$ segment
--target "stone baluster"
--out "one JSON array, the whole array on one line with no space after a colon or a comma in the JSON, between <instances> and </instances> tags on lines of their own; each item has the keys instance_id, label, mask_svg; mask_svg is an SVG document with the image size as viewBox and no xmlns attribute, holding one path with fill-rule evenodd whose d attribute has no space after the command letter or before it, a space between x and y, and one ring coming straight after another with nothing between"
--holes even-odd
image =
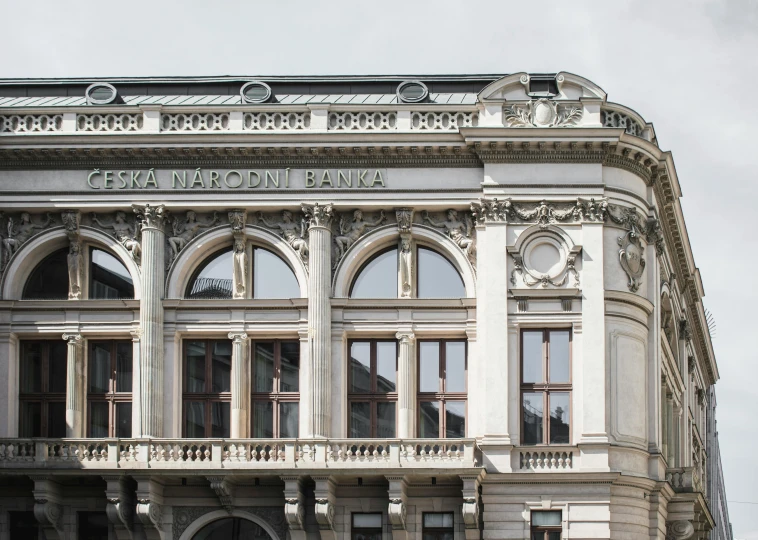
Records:
<instances>
[{"instance_id":1,"label":"stone baluster","mask_svg":"<svg viewBox=\"0 0 758 540\"><path fill-rule=\"evenodd\" d=\"M163 205L153 206L147 205L133 207L142 222L141 236L142 252L142 296L140 304L141 353L140 358L140 420L136 437L161 437L163 433L163 385L164 343L163 328L164 316L162 303L165 278L165 226L167 222L167 212Z\"/></svg>"},{"instance_id":2,"label":"stone baluster","mask_svg":"<svg viewBox=\"0 0 758 540\"><path fill-rule=\"evenodd\" d=\"M397 438L414 438L416 433L415 427L416 411L416 372L415 349L415 335L410 331L401 331L396 334L398 341L398 421Z\"/></svg>"},{"instance_id":3,"label":"stone baluster","mask_svg":"<svg viewBox=\"0 0 758 540\"><path fill-rule=\"evenodd\" d=\"M82 335L77 334L63 334L63 338L67 343L66 408L66 438L79 438L84 437L83 421L84 399L84 374L82 352Z\"/></svg>"},{"instance_id":4,"label":"stone baluster","mask_svg":"<svg viewBox=\"0 0 758 540\"><path fill-rule=\"evenodd\" d=\"M330 371L331 349L331 310L330 301L331 279L331 253L332 241L331 222L333 218L332 204L322 206L317 203L313 205L302 204L302 209L308 219L309 251L309 300L308 309L310 362L312 367L311 379L312 435L316 437L328 437L330 422Z\"/></svg>"},{"instance_id":5,"label":"stone baluster","mask_svg":"<svg viewBox=\"0 0 758 540\"><path fill-rule=\"evenodd\" d=\"M247 334L243 332L230 332L228 335L229 339L233 340L232 351L231 380L231 427L230 432L231 438L248 438L248 420L247 397L249 392L247 382L248 378L247 371Z\"/></svg>"}]
</instances>

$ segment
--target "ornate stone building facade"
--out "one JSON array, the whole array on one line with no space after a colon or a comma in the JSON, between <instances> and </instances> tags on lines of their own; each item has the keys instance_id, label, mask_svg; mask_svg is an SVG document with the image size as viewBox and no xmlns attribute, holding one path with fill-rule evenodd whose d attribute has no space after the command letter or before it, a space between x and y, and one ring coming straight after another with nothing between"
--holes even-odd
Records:
<instances>
[{"instance_id":1,"label":"ornate stone building facade","mask_svg":"<svg viewBox=\"0 0 758 540\"><path fill-rule=\"evenodd\" d=\"M505 76L269 78L249 81L236 78L0 81L0 538L237 539L305 540L408 539L708 538L723 503L723 482L711 483L717 443L705 435L712 418L706 401L719 377L702 301L704 293L680 207L680 186L671 154L659 148L653 126L628 107L610 103L601 87L574 74L532 75Z\"/></svg>"}]
</instances>

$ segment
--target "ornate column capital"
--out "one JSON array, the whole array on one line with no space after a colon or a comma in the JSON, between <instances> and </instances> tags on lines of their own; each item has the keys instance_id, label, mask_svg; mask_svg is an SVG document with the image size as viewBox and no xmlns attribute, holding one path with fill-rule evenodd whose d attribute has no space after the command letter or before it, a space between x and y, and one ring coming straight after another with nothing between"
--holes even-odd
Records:
<instances>
[{"instance_id":1,"label":"ornate column capital","mask_svg":"<svg viewBox=\"0 0 758 540\"><path fill-rule=\"evenodd\" d=\"M412 330L402 331L403 330L396 332L396 339L402 344L410 344L412 345L415 340L415 334Z\"/></svg>"},{"instance_id":2,"label":"ornate column capital","mask_svg":"<svg viewBox=\"0 0 758 540\"><path fill-rule=\"evenodd\" d=\"M169 213L163 204L153 205L148 204L142 205L133 204L132 207L135 214L136 214L142 225L142 229L155 229L164 232L165 226L168 222L169 217Z\"/></svg>"},{"instance_id":3,"label":"ornate column capital","mask_svg":"<svg viewBox=\"0 0 758 540\"><path fill-rule=\"evenodd\" d=\"M331 225L334 214L332 202L321 206L318 202L312 205L304 203L301 206L302 210L306 217L309 230L313 228L323 228L331 231Z\"/></svg>"},{"instance_id":4,"label":"ornate column capital","mask_svg":"<svg viewBox=\"0 0 758 540\"><path fill-rule=\"evenodd\" d=\"M139 342L141 339L142 335L142 331L140 328L130 329L130 333L132 337L132 341L135 342Z\"/></svg>"},{"instance_id":5,"label":"ornate column capital","mask_svg":"<svg viewBox=\"0 0 758 540\"><path fill-rule=\"evenodd\" d=\"M67 341L70 345L74 345L78 346L82 344L82 335L78 333L68 333L62 335L62 340Z\"/></svg>"},{"instance_id":6,"label":"ornate column capital","mask_svg":"<svg viewBox=\"0 0 758 540\"><path fill-rule=\"evenodd\" d=\"M228 339L232 339L234 343L239 343L243 342L248 339L248 336L246 332L242 331L233 331L228 333Z\"/></svg>"}]
</instances>

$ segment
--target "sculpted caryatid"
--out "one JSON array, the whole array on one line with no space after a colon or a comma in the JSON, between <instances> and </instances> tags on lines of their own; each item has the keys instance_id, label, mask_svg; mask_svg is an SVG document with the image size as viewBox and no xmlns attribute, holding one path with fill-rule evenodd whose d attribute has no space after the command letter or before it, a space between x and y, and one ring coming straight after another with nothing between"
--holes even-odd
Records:
<instances>
[{"instance_id":1,"label":"sculpted caryatid","mask_svg":"<svg viewBox=\"0 0 758 540\"><path fill-rule=\"evenodd\" d=\"M345 252L365 233L367 228L375 227L382 223L385 219L384 211L380 211L380 216L374 221L368 221L363 219L363 213L360 209L354 210L352 222L342 218L340 221L340 234L334 238L338 252L337 260L341 259Z\"/></svg>"},{"instance_id":2,"label":"sculpted caryatid","mask_svg":"<svg viewBox=\"0 0 758 540\"><path fill-rule=\"evenodd\" d=\"M135 261L139 264L141 255L141 247L140 243L136 238L137 231L126 221L126 217L124 212L118 211L116 215L114 223L109 225L102 223L94 213L91 215L92 221L96 223L103 229L113 229L113 234L118 241L125 247Z\"/></svg>"},{"instance_id":3,"label":"sculpted caryatid","mask_svg":"<svg viewBox=\"0 0 758 540\"><path fill-rule=\"evenodd\" d=\"M412 289L412 252L411 237L408 235L401 235L399 259L401 288L400 295L403 298L407 298L411 297Z\"/></svg>"},{"instance_id":4,"label":"sculpted caryatid","mask_svg":"<svg viewBox=\"0 0 758 540\"><path fill-rule=\"evenodd\" d=\"M174 258L176 258L185 245L195 237L201 228L207 228L212 226L218 222L217 212L214 212L213 219L208 223L202 223L197 220L195 211L188 211L184 222L178 218L174 218L173 229L174 236L169 238L169 243L172 249Z\"/></svg>"},{"instance_id":5,"label":"sculpted caryatid","mask_svg":"<svg viewBox=\"0 0 758 540\"><path fill-rule=\"evenodd\" d=\"M474 241L471 235L471 224L467 222L463 222L458 219L458 214L456 210L450 209L447 213L447 220L443 221L437 221L430 217L427 211L424 211L423 216L424 220L430 223L432 226L445 229L448 235L464 252L469 257L474 245Z\"/></svg>"},{"instance_id":6,"label":"sculpted caryatid","mask_svg":"<svg viewBox=\"0 0 758 540\"><path fill-rule=\"evenodd\" d=\"M233 266L233 297L236 299L241 298L245 298L245 294L247 279L247 255L245 245L245 241L241 239L237 239L234 243Z\"/></svg>"},{"instance_id":7,"label":"sculpted caryatid","mask_svg":"<svg viewBox=\"0 0 758 540\"><path fill-rule=\"evenodd\" d=\"M264 223L268 227L273 229L276 228L280 229L282 236L300 256L303 261L306 261L308 256L308 244L305 238L305 223L302 218L298 224L294 221L292 213L286 210L282 212L282 222L269 222L261 212L258 213L258 219Z\"/></svg>"},{"instance_id":8,"label":"sculpted caryatid","mask_svg":"<svg viewBox=\"0 0 758 540\"><path fill-rule=\"evenodd\" d=\"M70 249L67 258L69 278L69 292L68 296L69 300L76 300L81 299L82 292L81 288L82 276L82 260L81 247L78 242L72 242L70 245Z\"/></svg>"},{"instance_id":9,"label":"sculpted caryatid","mask_svg":"<svg viewBox=\"0 0 758 540\"><path fill-rule=\"evenodd\" d=\"M29 213L22 212L19 225L15 225L13 219L9 218L7 229L8 234L8 238L4 239L3 242L8 258L10 258L16 250L34 234L35 229L44 229L54 221L49 213L45 222L39 225L34 224Z\"/></svg>"}]
</instances>

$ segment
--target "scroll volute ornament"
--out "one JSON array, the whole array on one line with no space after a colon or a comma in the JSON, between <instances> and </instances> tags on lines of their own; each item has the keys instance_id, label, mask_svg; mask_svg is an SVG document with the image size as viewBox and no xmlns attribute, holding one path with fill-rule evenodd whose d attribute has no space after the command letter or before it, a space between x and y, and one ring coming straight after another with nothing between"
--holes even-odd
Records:
<instances>
[{"instance_id":1,"label":"scroll volute ornament","mask_svg":"<svg viewBox=\"0 0 758 540\"><path fill-rule=\"evenodd\" d=\"M686 540L692 538L695 532L693 524L690 521L682 520L667 523L666 540Z\"/></svg>"},{"instance_id":2,"label":"scroll volute ornament","mask_svg":"<svg viewBox=\"0 0 758 540\"><path fill-rule=\"evenodd\" d=\"M334 519L335 511L334 504L330 503L327 498L317 498L315 501L315 514L320 530L329 530L334 528Z\"/></svg>"},{"instance_id":3,"label":"scroll volute ornament","mask_svg":"<svg viewBox=\"0 0 758 540\"><path fill-rule=\"evenodd\" d=\"M407 509L401 498L391 498L389 502L388 513L389 520L393 530L405 530L406 528Z\"/></svg>"},{"instance_id":4,"label":"scroll volute ornament","mask_svg":"<svg viewBox=\"0 0 758 540\"><path fill-rule=\"evenodd\" d=\"M299 499L300 498L293 497L285 499L285 515L288 525L291 530L302 530L304 523L304 508Z\"/></svg>"}]
</instances>

